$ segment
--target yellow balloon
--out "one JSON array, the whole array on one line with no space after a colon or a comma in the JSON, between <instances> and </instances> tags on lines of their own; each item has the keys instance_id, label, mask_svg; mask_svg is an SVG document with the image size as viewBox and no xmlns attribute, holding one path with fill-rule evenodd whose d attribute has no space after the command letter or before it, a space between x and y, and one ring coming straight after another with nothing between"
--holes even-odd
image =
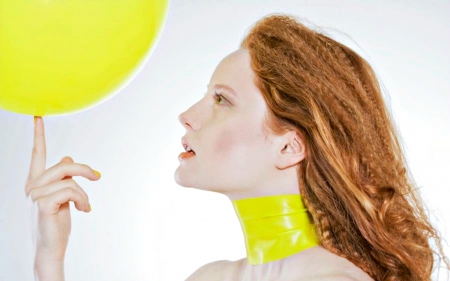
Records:
<instances>
[{"instance_id":1,"label":"yellow balloon","mask_svg":"<svg viewBox=\"0 0 450 281\"><path fill-rule=\"evenodd\" d=\"M158 38L165 20L169 4L167 0L0 0L0 108L17 113L41 116L67 114L89 108L101 102L119 90L134 76L149 56Z\"/></svg>"}]
</instances>

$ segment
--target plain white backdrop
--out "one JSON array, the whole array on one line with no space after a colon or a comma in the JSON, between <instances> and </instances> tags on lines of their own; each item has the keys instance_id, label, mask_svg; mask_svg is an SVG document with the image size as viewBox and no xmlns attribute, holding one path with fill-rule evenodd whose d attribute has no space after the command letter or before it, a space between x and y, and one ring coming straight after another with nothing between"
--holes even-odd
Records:
<instances>
[{"instance_id":1,"label":"plain white backdrop","mask_svg":"<svg viewBox=\"0 0 450 281\"><path fill-rule=\"evenodd\" d=\"M49 167L57 163L65 155L71 156L76 162L85 163L102 173L102 180L93 183L79 178L78 183L87 191L92 207L91 214L73 212L73 229L66 257L66 280L96 281L101 280L183 280L203 264L217 260L236 260L245 256L243 237L231 204L225 196L180 187L174 182L173 174L178 164L177 156L183 149L179 141L185 132L177 119L178 115L203 96L211 74L219 61L237 48L247 29L262 16L276 12L293 14L324 28L326 33L352 47L372 64L390 97L388 102L401 134L410 169L430 210L430 215L445 239L450 237L449 171L450 147L450 1L424 1L305 0L243 1L172 0L167 21L159 42L145 67L122 91L107 101L93 108L73 115L45 118ZM33 280L31 229L28 203L23 190L28 169L32 145L33 117L0 110L0 281ZM449 247L445 243L446 253L450 254Z\"/></svg>"}]
</instances>

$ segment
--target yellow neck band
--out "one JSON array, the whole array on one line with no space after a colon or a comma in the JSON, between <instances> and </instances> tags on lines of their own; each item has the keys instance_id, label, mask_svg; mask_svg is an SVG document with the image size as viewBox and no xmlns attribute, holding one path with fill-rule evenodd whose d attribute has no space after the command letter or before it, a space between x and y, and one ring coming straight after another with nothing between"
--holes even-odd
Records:
<instances>
[{"instance_id":1,"label":"yellow neck band","mask_svg":"<svg viewBox=\"0 0 450 281\"><path fill-rule=\"evenodd\" d=\"M257 265L282 259L304 250L318 245L318 238L308 212L303 203L300 195L279 195L263 197L233 200L233 205L242 227L245 238L248 264Z\"/></svg>"}]
</instances>

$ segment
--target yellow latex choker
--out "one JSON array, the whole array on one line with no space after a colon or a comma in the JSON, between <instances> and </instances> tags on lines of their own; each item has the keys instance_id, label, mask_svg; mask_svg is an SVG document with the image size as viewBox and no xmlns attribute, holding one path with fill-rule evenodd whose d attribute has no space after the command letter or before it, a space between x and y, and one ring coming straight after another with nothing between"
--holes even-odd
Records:
<instances>
[{"instance_id":1,"label":"yellow latex choker","mask_svg":"<svg viewBox=\"0 0 450 281\"><path fill-rule=\"evenodd\" d=\"M307 210L304 206L300 195L279 195L273 196L233 200L233 205L240 222L245 238L248 264L256 265L278 260L282 259L307 249L319 245L314 226L311 221Z\"/></svg>"}]
</instances>

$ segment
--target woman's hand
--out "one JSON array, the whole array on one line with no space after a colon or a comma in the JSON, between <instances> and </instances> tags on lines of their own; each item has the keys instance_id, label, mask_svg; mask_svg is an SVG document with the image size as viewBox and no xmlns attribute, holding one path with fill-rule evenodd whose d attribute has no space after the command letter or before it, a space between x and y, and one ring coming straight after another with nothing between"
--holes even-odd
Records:
<instances>
[{"instance_id":1,"label":"woman's hand","mask_svg":"<svg viewBox=\"0 0 450 281\"><path fill-rule=\"evenodd\" d=\"M35 271L37 279L48 280L63 280L63 263L71 229L71 222L69 201L74 202L75 208L80 211L89 212L90 210L89 198L82 188L71 178L74 176L81 176L91 180L99 180L100 174L86 165L76 163L69 157L64 157L61 162L46 170L46 148L43 119L35 116L34 143L29 174L25 188L26 195L31 199L33 205L32 209L34 228L34 236L36 244L35 263Z\"/></svg>"}]
</instances>

